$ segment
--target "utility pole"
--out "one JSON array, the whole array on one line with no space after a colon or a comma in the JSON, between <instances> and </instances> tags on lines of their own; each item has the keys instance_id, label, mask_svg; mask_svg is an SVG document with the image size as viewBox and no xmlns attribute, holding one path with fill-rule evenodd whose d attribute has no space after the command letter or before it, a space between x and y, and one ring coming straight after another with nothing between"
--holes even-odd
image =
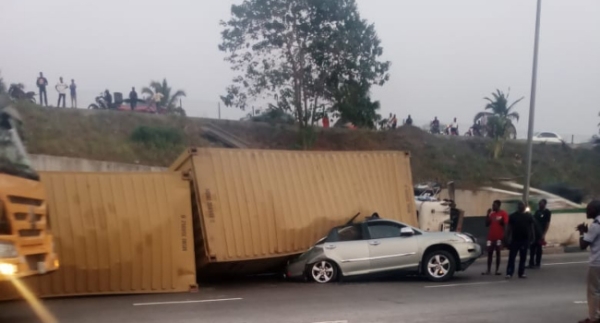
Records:
<instances>
[{"instance_id":1,"label":"utility pole","mask_svg":"<svg viewBox=\"0 0 600 323\"><path fill-rule=\"evenodd\" d=\"M527 152L527 162L526 181L524 187L523 198L525 205L529 205L529 193L531 177L532 160L533 136L535 109L536 98L537 80L538 60L539 44L541 9L542 0L537 0L536 23L535 31L534 50L533 65L531 91L530 105L528 129Z\"/></svg>"}]
</instances>

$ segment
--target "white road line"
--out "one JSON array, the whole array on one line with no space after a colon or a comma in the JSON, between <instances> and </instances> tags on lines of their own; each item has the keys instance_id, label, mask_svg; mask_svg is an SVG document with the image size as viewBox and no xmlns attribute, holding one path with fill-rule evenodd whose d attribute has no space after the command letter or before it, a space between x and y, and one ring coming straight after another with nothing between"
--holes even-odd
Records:
<instances>
[{"instance_id":1,"label":"white road line","mask_svg":"<svg viewBox=\"0 0 600 323\"><path fill-rule=\"evenodd\" d=\"M348 323L348 321L346 320L340 320L338 321L330 321L314 322L315 323Z\"/></svg>"},{"instance_id":2,"label":"white road line","mask_svg":"<svg viewBox=\"0 0 600 323\"><path fill-rule=\"evenodd\" d=\"M434 285L424 286L424 288L439 288L450 287L465 286L480 285L497 284L501 283L505 283L508 281L502 280L504 281L490 282L468 283L460 284L454 284L438 285Z\"/></svg>"},{"instance_id":3,"label":"white road line","mask_svg":"<svg viewBox=\"0 0 600 323\"><path fill-rule=\"evenodd\" d=\"M542 266L551 266L562 265L579 264L585 264L590 262L588 261L580 261L578 262L570 262L556 263L542 264Z\"/></svg>"},{"instance_id":4,"label":"white road line","mask_svg":"<svg viewBox=\"0 0 600 323\"><path fill-rule=\"evenodd\" d=\"M587 304L587 301L575 301L572 303L577 304Z\"/></svg>"},{"instance_id":5,"label":"white road line","mask_svg":"<svg viewBox=\"0 0 600 323\"><path fill-rule=\"evenodd\" d=\"M228 298L226 299L218 299L196 300L180 301L158 302L138 303L134 303L133 306L144 306L165 305L184 304L199 303L220 302L242 300L242 298Z\"/></svg>"}]
</instances>

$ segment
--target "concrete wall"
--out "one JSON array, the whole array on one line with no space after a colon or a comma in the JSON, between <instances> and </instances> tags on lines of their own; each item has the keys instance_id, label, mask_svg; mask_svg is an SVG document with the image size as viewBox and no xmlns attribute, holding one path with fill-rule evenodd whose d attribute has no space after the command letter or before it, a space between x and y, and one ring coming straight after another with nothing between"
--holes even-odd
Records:
<instances>
[{"instance_id":1,"label":"concrete wall","mask_svg":"<svg viewBox=\"0 0 600 323\"><path fill-rule=\"evenodd\" d=\"M39 171L51 171L74 172L161 172L166 170L166 168L141 165L91 160L76 158L63 157L44 155L37 155L31 154L30 157L33 168Z\"/></svg>"}]
</instances>

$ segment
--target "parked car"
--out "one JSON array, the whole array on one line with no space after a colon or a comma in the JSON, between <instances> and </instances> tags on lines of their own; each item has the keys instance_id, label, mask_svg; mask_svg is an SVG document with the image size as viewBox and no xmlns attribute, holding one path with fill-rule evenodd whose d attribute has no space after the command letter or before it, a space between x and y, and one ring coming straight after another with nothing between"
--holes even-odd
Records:
<instances>
[{"instance_id":1,"label":"parked car","mask_svg":"<svg viewBox=\"0 0 600 323\"><path fill-rule=\"evenodd\" d=\"M319 283L330 283L341 277L397 271L422 275L432 281L439 282L450 280L456 272L466 270L483 252L473 235L451 232L426 232L396 221L376 219L334 228L311 248L297 258L289 262L286 269L286 277L292 279L307 278Z\"/></svg>"},{"instance_id":2,"label":"parked car","mask_svg":"<svg viewBox=\"0 0 600 323\"><path fill-rule=\"evenodd\" d=\"M535 142L558 143L563 143L564 141L561 136L555 133L551 132L542 132L535 134L532 140Z\"/></svg>"}]
</instances>

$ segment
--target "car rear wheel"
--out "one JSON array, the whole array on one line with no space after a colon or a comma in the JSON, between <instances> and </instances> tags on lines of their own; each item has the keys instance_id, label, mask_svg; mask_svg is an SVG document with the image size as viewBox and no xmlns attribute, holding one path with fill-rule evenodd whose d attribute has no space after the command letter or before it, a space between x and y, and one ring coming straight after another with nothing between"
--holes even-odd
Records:
<instances>
[{"instance_id":1,"label":"car rear wheel","mask_svg":"<svg viewBox=\"0 0 600 323\"><path fill-rule=\"evenodd\" d=\"M456 262L453 256L448 252L444 250L437 250L427 254L425 258L423 271L426 277L431 281L437 282L441 282L446 281L452 278L455 272L456 268Z\"/></svg>"},{"instance_id":2,"label":"car rear wheel","mask_svg":"<svg viewBox=\"0 0 600 323\"><path fill-rule=\"evenodd\" d=\"M309 266L309 275L315 282L323 284L332 282L336 280L338 274L338 270L336 265L332 261L328 260L324 260L313 264Z\"/></svg>"}]
</instances>

